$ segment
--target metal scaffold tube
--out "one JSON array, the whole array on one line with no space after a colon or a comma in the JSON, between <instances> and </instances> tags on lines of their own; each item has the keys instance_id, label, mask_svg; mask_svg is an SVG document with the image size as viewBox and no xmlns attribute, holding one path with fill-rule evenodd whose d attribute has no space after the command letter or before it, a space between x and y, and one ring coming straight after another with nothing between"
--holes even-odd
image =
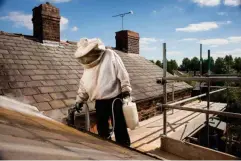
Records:
<instances>
[{"instance_id":1,"label":"metal scaffold tube","mask_svg":"<svg viewBox=\"0 0 241 161\"><path fill-rule=\"evenodd\" d=\"M201 98L202 97L207 96L206 92L205 94L203 94L196 96L185 99L180 101L169 104L170 105L175 105L182 104L182 103L197 99L197 98ZM226 88L224 88L222 89L216 90L209 93L210 94L212 94L226 90Z\"/></svg>"},{"instance_id":2,"label":"metal scaffold tube","mask_svg":"<svg viewBox=\"0 0 241 161\"><path fill-rule=\"evenodd\" d=\"M167 65L166 54L166 43L163 43L163 78L166 78ZM163 112L163 135L166 135L166 122L167 118L165 117L167 117L166 113L166 109L164 107ZM167 100L167 88L165 80L163 83L163 93L164 97L163 100L163 104L166 104Z\"/></svg>"},{"instance_id":3,"label":"metal scaffold tube","mask_svg":"<svg viewBox=\"0 0 241 161\"><path fill-rule=\"evenodd\" d=\"M172 76L174 77L168 77L164 78L163 76L162 81L169 80L187 81L205 81L210 80L211 82L215 81L218 82L223 81L227 81L231 82L229 81L239 82L241 81L241 77L230 77L226 76L225 78L225 76L219 77L218 76L214 77L176 77Z\"/></svg>"},{"instance_id":4,"label":"metal scaffold tube","mask_svg":"<svg viewBox=\"0 0 241 161\"><path fill-rule=\"evenodd\" d=\"M207 80L207 86L208 84L207 93L207 110L209 110L210 106L210 80ZM207 146L209 147L209 113L207 113L206 116L206 121L207 135L207 144L208 144ZM211 68L210 70L211 66L210 68L211 64L210 55L210 50L208 50L208 78L211 73Z\"/></svg>"},{"instance_id":5,"label":"metal scaffold tube","mask_svg":"<svg viewBox=\"0 0 241 161\"><path fill-rule=\"evenodd\" d=\"M237 118L241 119L241 114L237 113L227 112L223 112L211 110L207 110L203 109L193 108L181 106L175 105L176 106L164 104L160 106L162 106L162 108L175 109L189 111L204 113L212 114L217 115L224 116L228 117Z\"/></svg>"}]
</instances>

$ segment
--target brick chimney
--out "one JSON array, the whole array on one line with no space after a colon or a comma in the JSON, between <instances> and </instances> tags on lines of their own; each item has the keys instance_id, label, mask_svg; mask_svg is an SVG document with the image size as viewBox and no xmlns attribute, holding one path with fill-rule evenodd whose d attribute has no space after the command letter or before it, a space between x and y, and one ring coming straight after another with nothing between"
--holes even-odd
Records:
<instances>
[{"instance_id":1,"label":"brick chimney","mask_svg":"<svg viewBox=\"0 0 241 161\"><path fill-rule=\"evenodd\" d=\"M48 2L45 3L47 4L42 4L37 7L36 6L33 10L33 16L32 20L33 24L33 31L34 37L38 38L41 42L44 42L45 40L59 42L60 40L60 16L59 9L55 7Z\"/></svg>"},{"instance_id":2,"label":"brick chimney","mask_svg":"<svg viewBox=\"0 0 241 161\"><path fill-rule=\"evenodd\" d=\"M124 30L116 32L116 37L115 35L116 41L116 49L119 50L129 53L132 53L139 54L139 33L134 32L129 30Z\"/></svg>"}]
</instances>

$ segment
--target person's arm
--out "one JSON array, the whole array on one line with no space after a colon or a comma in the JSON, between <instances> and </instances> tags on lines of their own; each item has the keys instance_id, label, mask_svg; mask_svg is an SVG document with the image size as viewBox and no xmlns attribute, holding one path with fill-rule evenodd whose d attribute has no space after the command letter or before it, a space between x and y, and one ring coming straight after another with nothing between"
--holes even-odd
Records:
<instances>
[{"instance_id":1,"label":"person's arm","mask_svg":"<svg viewBox=\"0 0 241 161\"><path fill-rule=\"evenodd\" d=\"M129 92L129 94L132 90L130 82L129 75L121 59L118 54L114 53L115 57L114 63L116 72L117 74L117 78L120 80L122 93L125 92Z\"/></svg>"},{"instance_id":2,"label":"person's arm","mask_svg":"<svg viewBox=\"0 0 241 161\"><path fill-rule=\"evenodd\" d=\"M76 103L83 103L88 100L89 97L84 87L84 82L81 80L80 79L79 88L77 92L76 101Z\"/></svg>"}]
</instances>

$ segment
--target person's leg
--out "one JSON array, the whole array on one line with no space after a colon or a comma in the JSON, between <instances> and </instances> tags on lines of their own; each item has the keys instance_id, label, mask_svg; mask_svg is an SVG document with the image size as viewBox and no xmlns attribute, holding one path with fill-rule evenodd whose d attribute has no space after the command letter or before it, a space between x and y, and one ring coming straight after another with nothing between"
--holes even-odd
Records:
<instances>
[{"instance_id":1,"label":"person's leg","mask_svg":"<svg viewBox=\"0 0 241 161\"><path fill-rule=\"evenodd\" d=\"M108 102L105 100L96 100L96 104L95 106L96 110L97 122L97 126L98 134L102 137L106 139L110 136L109 127L108 118L109 120L109 113Z\"/></svg>"},{"instance_id":2,"label":"person's leg","mask_svg":"<svg viewBox=\"0 0 241 161\"><path fill-rule=\"evenodd\" d=\"M130 140L124 116L122 106L122 102L120 100L116 100L114 106L115 128L114 130L116 142L123 145L128 146L130 146Z\"/></svg>"}]
</instances>

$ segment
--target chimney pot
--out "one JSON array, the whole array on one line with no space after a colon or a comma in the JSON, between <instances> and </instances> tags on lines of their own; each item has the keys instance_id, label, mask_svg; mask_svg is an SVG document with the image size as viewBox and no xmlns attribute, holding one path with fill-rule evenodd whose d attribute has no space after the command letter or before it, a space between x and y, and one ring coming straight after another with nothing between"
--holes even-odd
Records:
<instances>
[{"instance_id":1,"label":"chimney pot","mask_svg":"<svg viewBox=\"0 0 241 161\"><path fill-rule=\"evenodd\" d=\"M44 42L45 40L59 42L60 40L60 16L59 9L52 5L48 2L45 3L47 4L42 4L37 7L36 6L33 10L33 16L32 20L33 24L33 31L34 37L38 38L41 42Z\"/></svg>"},{"instance_id":2,"label":"chimney pot","mask_svg":"<svg viewBox=\"0 0 241 161\"><path fill-rule=\"evenodd\" d=\"M115 35L116 41L116 49L119 50L123 51L123 52L139 54L139 33L134 32L134 31L127 30L124 30L116 32L116 37Z\"/></svg>"}]
</instances>

